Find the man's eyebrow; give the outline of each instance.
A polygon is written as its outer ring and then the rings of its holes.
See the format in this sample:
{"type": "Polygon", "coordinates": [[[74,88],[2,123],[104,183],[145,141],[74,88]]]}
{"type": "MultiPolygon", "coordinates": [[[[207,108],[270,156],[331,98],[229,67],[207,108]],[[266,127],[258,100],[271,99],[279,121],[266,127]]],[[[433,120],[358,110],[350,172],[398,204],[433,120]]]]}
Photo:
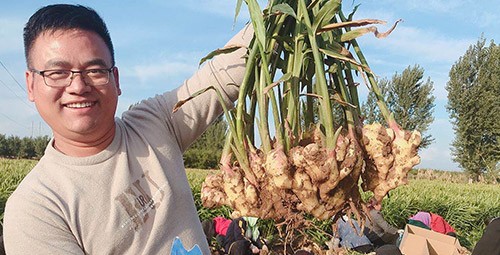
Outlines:
{"type": "MultiPolygon", "coordinates": [[[[69,62],[64,60],[56,59],[52,59],[54,60],[49,60],[45,65],[46,70],[47,69],[56,68],[71,68],[72,64],[69,62]]],[[[108,67],[108,65],[105,60],[104,60],[100,58],[95,58],[97,59],[92,59],[86,62],[84,62],[84,67],[93,66],[97,66],[108,67]]]]}
{"type": "Polygon", "coordinates": [[[56,59],[52,59],[54,60],[50,60],[44,65],[46,69],[48,69],[58,67],[69,67],[72,65],[67,61],[56,59]]]}
{"type": "Polygon", "coordinates": [[[97,58],[95,59],[93,59],[89,61],[85,62],[85,66],[91,66],[95,65],[99,66],[108,67],[108,64],[103,59],[97,58]]]}

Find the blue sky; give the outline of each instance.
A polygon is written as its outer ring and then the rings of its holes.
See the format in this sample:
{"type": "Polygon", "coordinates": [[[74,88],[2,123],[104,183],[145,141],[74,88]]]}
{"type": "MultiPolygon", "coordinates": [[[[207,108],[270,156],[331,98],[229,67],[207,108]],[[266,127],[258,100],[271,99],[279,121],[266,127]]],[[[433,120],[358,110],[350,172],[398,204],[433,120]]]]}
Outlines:
{"type": "MultiPolygon", "coordinates": [[[[22,136],[50,135],[50,129],[38,115],[33,104],[27,100],[24,79],[25,66],[22,37],[22,29],[31,14],[44,5],[54,3],[76,3],[89,6],[97,10],[107,23],[115,46],[116,61],[120,71],[120,81],[123,93],[119,98],[118,115],[138,100],[175,88],[196,70],[199,60],[209,52],[221,46],[234,34],[233,23],[236,0],[191,0],[173,1],[169,0],[117,1],[51,1],[20,0],[16,1],[4,1],[0,10],[0,62],[0,126],[0,134],[22,136]]],[[[484,0],[437,0],[419,1],[415,0],[399,1],[394,0],[368,1],[343,1],[344,12],[349,13],[354,5],[361,4],[354,18],[374,18],[384,20],[389,24],[377,26],[380,31],[385,31],[398,19],[404,19],[387,39],[377,39],[370,34],[358,39],[372,69],[380,78],[391,77],[396,72],[401,73],[406,67],[417,64],[424,68],[426,80],[428,76],[434,84],[434,94],[436,98],[434,114],[435,120],[428,131],[436,140],[431,146],[420,153],[423,161],[416,167],[444,170],[459,170],[458,165],[451,160],[450,145],[455,136],[446,110],[447,94],[445,87],[451,66],[482,36],[488,41],[493,40],[498,43],[500,36],[500,5],[484,0]]],[[[248,19],[247,10],[242,10],[234,29],[240,29],[248,19]]],[[[361,86],[361,94],[366,96],[367,90],[361,86]]]]}

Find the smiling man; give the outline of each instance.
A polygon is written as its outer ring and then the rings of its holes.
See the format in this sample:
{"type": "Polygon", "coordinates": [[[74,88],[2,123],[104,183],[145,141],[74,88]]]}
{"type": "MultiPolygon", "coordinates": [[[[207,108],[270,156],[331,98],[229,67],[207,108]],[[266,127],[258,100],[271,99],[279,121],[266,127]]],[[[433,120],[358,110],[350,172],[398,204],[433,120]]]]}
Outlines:
{"type": "Polygon", "coordinates": [[[41,116],[52,127],[54,138],[54,146],[60,151],[67,155],[80,157],[93,155],[101,151],[109,145],[114,138],[115,130],[114,118],[118,97],[121,93],[119,86],[118,70],[115,66],[111,53],[103,39],[96,32],[78,29],[56,30],[52,29],[41,32],[31,44],[31,49],[27,52],[28,69],[26,76],[29,99],[34,102],[41,116]],[[82,70],[76,72],[71,70],[82,70]]]}
{"type": "MultiPolygon", "coordinates": [[[[8,200],[4,220],[4,238],[6,254],[170,254],[174,241],[190,249],[197,246],[205,255],[210,253],[198,217],[183,165],[182,152],[222,113],[221,100],[229,106],[237,98],[237,88],[227,84],[240,84],[243,78],[245,49],[217,57],[207,63],[177,89],[144,100],[127,111],[119,118],[115,117],[118,97],[121,93],[119,79],[119,69],[115,65],[113,46],[106,25],[96,12],[88,7],[64,4],[43,7],[30,18],[24,30],[25,49],[27,65],[26,78],[29,99],[34,102],[40,114],[52,129],[53,137],[40,161],[21,183],[8,200]],[[222,93],[221,99],[212,90],[185,104],[177,113],[171,113],[175,103],[208,86],[214,86],[222,93]]],[[[253,35],[252,31],[243,30],[227,44],[247,44],[253,35]]]]}

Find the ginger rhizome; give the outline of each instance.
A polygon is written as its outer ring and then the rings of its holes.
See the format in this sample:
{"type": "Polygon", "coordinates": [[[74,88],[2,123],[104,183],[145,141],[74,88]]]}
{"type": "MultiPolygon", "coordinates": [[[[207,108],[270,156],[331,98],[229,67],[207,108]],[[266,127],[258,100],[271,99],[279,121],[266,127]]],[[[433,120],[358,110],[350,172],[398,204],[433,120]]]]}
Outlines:
{"type": "MultiPolygon", "coordinates": [[[[419,131],[405,131],[396,122],[387,107],[375,81],[374,76],[356,41],[358,37],[371,33],[380,39],[390,34],[398,22],[387,32],[379,33],[373,25],[385,22],[373,19],[353,20],[354,12],[345,18],[340,0],[325,0],[271,1],[263,12],[255,0],[246,0],[255,37],[247,48],[247,68],[242,84],[236,84],[239,88],[239,95],[236,107],[231,110],[224,108],[225,117],[229,125],[226,144],[221,159],[221,171],[214,175],[209,175],[202,185],[201,197],[204,206],[211,208],[225,205],[231,208],[233,217],[250,216],[290,223],[304,220],[306,214],[321,220],[334,218],[347,213],[362,217],[366,208],[361,198],[360,189],[373,192],[374,198],[380,201],[391,190],[407,182],[406,177],[413,166],[419,163],[417,151],[421,138],[419,131]],[[364,124],[355,79],[363,81],[376,98],[385,123],[364,124]]],[[[233,50],[233,46],[208,55],[224,54],[233,50]]]]}

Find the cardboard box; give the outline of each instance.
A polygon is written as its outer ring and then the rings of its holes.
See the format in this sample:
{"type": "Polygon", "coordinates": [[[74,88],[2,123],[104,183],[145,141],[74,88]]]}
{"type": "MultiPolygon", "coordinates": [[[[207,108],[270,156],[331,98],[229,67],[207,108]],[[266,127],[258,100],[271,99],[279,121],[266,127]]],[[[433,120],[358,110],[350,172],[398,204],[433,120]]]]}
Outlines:
{"type": "Polygon", "coordinates": [[[454,237],[429,230],[412,225],[407,224],[399,247],[401,251],[404,255],[459,255],[459,251],[460,245],[458,240],[454,237]]]}

